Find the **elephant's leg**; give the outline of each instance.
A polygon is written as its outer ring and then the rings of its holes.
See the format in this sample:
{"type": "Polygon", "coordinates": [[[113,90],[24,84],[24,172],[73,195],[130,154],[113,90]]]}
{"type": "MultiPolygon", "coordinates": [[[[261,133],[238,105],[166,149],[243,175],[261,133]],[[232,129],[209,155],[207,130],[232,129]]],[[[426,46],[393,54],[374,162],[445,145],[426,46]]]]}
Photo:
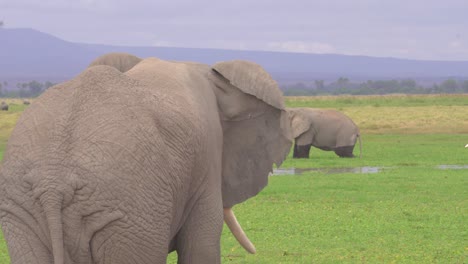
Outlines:
{"type": "Polygon", "coordinates": [[[298,153],[297,155],[298,148],[297,150],[297,145],[298,144],[294,143],[293,154],[293,158],[297,158],[297,157],[298,153]]]}
{"type": "Polygon", "coordinates": [[[182,228],[178,233],[176,239],[177,240],[176,245],[179,264],[187,264],[220,263],[221,259],[220,250],[220,238],[223,225],[223,210],[221,201],[221,197],[215,197],[219,195],[209,195],[197,201],[182,228]]]}
{"type": "Polygon", "coordinates": [[[336,154],[340,157],[346,157],[350,158],[355,157],[353,153],[354,145],[351,146],[339,147],[334,150],[336,154]]]}
{"type": "Polygon", "coordinates": [[[294,147],[293,158],[309,158],[309,154],[311,146],[311,144],[305,145],[297,145],[295,142],[294,147]]]}

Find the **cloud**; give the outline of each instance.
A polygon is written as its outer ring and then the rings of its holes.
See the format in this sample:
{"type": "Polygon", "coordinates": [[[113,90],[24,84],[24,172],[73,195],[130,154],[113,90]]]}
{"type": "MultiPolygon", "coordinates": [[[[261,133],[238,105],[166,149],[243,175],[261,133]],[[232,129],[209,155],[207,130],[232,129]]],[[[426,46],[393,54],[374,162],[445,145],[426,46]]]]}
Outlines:
{"type": "Polygon", "coordinates": [[[463,43],[460,41],[457,40],[453,41],[449,43],[449,47],[455,49],[463,48],[463,43]]]}
{"type": "Polygon", "coordinates": [[[335,52],[335,48],[329,44],[318,42],[313,42],[293,41],[287,41],[283,42],[269,42],[267,45],[267,49],[273,51],[295,52],[300,53],[331,53],[335,52]]]}
{"type": "Polygon", "coordinates": [[[455,40],[448,43],[448,49],[445,50],[444,55],[445,56],[449,56],[453,59],[460,60],[466,60],[466,58],[468,54],[468,46],[467,48],[463,41],[459,40],[455,40]]]}
{"type": "Polygon", "coordinates": [[[131,46],[165,46],[211,48],[309,53],[323,53],[428,59],[468,60],[468,40],[466,34],[468,0],[418,0],[408,1],[400,0],[386,1],[364,0],[347,1],[339,0],[322,0],[312,1],[302,0],[286,1],[250,0],[226,1],[202,0],[197,1],[181,0],[164,1],[142,0],[131,1],[125,0],[13,0],[0,0],[0,18],[8,28],[29,27],[48,33],[68,41],[131,46]]]}

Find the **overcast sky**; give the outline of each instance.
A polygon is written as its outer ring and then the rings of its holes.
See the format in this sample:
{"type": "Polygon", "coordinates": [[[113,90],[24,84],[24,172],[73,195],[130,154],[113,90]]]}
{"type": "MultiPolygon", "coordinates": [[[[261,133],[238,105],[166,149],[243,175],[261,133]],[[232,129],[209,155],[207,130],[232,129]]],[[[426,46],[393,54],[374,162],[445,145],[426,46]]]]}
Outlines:
{"type": "Polygon", "coordinates": [[[76,42],[139,46],[160,46],[260,50],[317,53],[329,53],[434,60],[468,60],[468,0],[298,0],[277,1],[271,0],[172,0],[165,1],[151,0],[0,0],[0,20],[4,21],[4,28],[33,28],[56,36],[65,40],[76,42]]]}

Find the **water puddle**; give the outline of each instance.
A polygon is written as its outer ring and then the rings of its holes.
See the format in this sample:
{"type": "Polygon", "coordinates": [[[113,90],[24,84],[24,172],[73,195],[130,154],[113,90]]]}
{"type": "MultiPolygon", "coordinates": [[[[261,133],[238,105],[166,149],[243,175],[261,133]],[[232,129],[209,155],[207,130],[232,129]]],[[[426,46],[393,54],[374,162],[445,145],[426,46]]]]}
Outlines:
{"type": "Polygon", "coordinates": [[[348,168],[285,168],[275,169],[274,168],[272,176],[285,175],[300,175],[306,172],[320,172],[326,174],[330,174],[353,173],[376,173],[380,172],[385,168],[381,167],[352,167],[348,168]]]}
{"type": "MultiPolygon", "coordinates": [[[[378,173],[385,169],[389,169],[391,167],[375,167],[367,166],[365,167],[360,167],[338,168],[282,168],[273,170],[272,176],[287,175],[300,175],[307,172],[319,172],[325,174],[331,174],[354,173],[363,174],[378,173]]],[[[439,165],[435,168],[442,170],[451,170],[468,169],[468,165],[439,165]]]]}
{"type": "Polygon", "coordinates": [[[451,170],[464,169],[468,169],[468,165],[438,165],[437,167],[438,169],[447,170],[451,170]]]}

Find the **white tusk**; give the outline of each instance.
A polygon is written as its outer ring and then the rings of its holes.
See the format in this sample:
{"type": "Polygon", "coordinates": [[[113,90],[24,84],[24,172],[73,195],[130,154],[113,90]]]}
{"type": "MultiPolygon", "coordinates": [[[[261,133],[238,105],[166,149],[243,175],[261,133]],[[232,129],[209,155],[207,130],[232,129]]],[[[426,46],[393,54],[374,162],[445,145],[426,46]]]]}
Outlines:
{"type": "Polygon", "coordinates": [[[224,220],[232,233],[242,247],[248,252],[252,254],[256,254],[256,250],[255,247],[248,238],[240,225],[237,220],[231,208],[224,208],[224,220]]]}

